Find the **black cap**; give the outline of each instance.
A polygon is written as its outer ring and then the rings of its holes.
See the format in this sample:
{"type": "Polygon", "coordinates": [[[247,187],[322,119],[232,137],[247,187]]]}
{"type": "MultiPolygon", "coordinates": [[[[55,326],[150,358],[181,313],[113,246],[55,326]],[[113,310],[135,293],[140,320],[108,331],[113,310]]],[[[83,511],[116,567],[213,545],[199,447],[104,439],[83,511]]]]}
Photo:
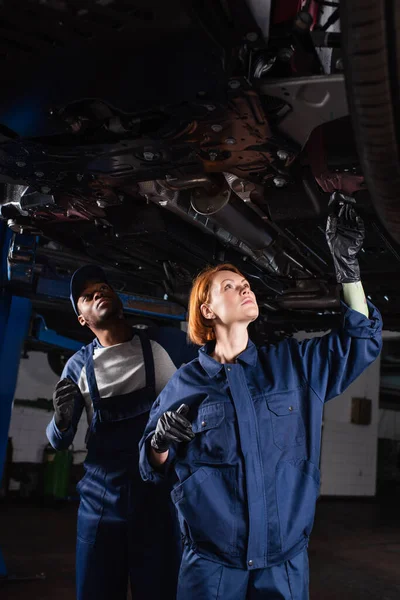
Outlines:
{"type": "Polygon", "coordinates": [[[74,310],[77,315],[79,315],[77,304],[79,298],[87,283],[90,282],[103,282],[108,284],[105,273],[101,267],[94,265],[85,265],[74,272],[71,278],[70,287],[70,299],[74,310]]]}

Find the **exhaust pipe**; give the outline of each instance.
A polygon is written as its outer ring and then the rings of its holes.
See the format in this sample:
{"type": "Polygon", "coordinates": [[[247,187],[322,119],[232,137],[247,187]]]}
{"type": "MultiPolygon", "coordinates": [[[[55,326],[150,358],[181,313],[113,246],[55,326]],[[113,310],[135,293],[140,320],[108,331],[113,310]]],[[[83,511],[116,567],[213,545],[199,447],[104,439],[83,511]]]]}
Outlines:
{"type": "Polygon", "coordinates": [[[225,187],[217,193],[213,195],[209,195],[203,189],[198,188],[193,191],[191,197],[191,205],[195,212],[209,218],[238,238],[243,240],[247,244],[255,251],[262,251],[269,247],[275,241],[276,237],[275,232],[269,233],[266,229],[266,224],[261,222],[253,212],[234,194],[230,188],[225,187]]]}

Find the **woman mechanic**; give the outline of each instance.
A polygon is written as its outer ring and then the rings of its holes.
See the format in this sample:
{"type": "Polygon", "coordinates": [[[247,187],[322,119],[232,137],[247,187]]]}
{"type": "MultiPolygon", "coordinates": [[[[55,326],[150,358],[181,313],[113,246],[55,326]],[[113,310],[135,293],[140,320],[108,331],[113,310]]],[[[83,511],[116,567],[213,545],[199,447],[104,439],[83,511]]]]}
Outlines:
{"type": "Polygon", "coordinates": [[[172,467],[179,479],[172,492],[172,498],[177,508],[184,545],[178,588],[178,600],[226,600],[263,599],[306,600],[308,596],[308,567],[307,546],[313,523],[320,482],[319,466],[323,404],[343,392],[378,356],[381,348],[381,318],[376,308],[365,300],[356,256],[364,237],[363,222],[346,198],[340,197],[335,211],[328,219],[326,236],[333,258],[338,282],[343,284],[342,327],[321,337],[298,342],[291,338],[276,344],[258,348],[249,340],[247,327],[259,314],[257,302],[248,282],[236,267],[226,264],[207,269],[195,280],[190,297],[189,336],[194,343],[203,344],[198,357],[178,370],[161,393],[153,407],[141,443],[141,473],[144,480],[155,481],[165,478],[172,467]]]}

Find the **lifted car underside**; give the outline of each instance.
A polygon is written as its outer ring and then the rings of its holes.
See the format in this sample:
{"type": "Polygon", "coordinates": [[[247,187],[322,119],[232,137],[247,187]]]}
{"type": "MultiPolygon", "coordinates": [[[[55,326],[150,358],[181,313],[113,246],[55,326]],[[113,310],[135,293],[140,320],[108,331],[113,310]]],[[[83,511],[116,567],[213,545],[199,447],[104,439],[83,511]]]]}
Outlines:
{"type": "MultiPolygon", "coordinates": [[[[193,276],[206,265],[224,261],[234,262],[249,278],[261,308],[260,333],[286,335],[300,329],[317,330],[333,326],[339,312],[339,292],[324,234],[330,193],[338,189],[356,198],[358,209],[366,223],[367,237],[360,259],[362,278],[367,294],[383,312],[386,328],[399,328],[398,304],[400,298],[399,245],[391,238],[377,216],[360,167],[348,110],[335,11],[315,2],[308,3],[312,23],[305,24],[300,2],[206,1],[43,0],[4,0],[0,7],[0,64],[2,68],[2,92],[0,100],[0,146],[1,216],[16,234],[41,236],[36,244],[34,265],[23,283],[33,291],[37,276],[66,279],[80,263],[95,262],[104,266],[117,290],[167,298],[185,307],[193,276]]],[[[15,274],[24,262],[24,249],[14,244],[10,257],[15,274]]],[[[21,277],[11,278],[11,285],[21,286],[21,277]]]]}

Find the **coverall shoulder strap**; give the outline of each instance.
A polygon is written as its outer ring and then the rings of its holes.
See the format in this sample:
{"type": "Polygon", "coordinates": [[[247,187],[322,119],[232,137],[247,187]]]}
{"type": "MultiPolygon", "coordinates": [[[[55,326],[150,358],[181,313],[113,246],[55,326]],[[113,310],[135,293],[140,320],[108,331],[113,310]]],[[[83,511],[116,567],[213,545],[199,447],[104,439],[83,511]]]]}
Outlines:
{"type": "Polygon", "coordinates": [[[94,366],[93,356],[95,347],[94,341],[85,347],[84,352],[86,375],[89,393],[95,410],[99,408],[100,395],[99,392],[95,375],[94,366]]]}
{"type": "Polygon", "coordinates": [[[148,336],[142,331],[138,329],[136,332],[139,337],[141,343],[145,368],[146,378],[146,387],[149,387],[155,390],[155,370],[153,353],[150,340],[148,336]]]}

